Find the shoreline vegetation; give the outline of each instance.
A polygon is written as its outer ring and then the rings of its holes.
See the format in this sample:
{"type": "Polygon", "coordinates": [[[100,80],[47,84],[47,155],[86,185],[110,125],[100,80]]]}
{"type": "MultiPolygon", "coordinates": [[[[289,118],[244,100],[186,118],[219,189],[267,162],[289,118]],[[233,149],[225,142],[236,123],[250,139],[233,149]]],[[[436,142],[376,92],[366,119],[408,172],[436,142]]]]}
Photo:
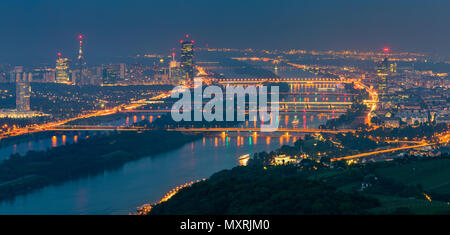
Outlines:
{"type": "Polygon", "coordinates": [[[142,133],[128,132],[119,133],[117,132],[101,135],[97,135],[90,138],[81,140],[75,144],[69,144],[44,151],[30,151],[23,156],[16,154],[11,155],[9,159],[7,159],[0,163],[0,201],[5,200],[13,200],[15,196],[22,195],[47,186],[58,184],[63,182],[88,176],[100,174],[108,170],[112,170],[122,167],[125,163],[145,157],[154,155],[173,150],[182,146],[201,137],[201,135],[187,135],[179,132],[156,130],[142,133]]]}

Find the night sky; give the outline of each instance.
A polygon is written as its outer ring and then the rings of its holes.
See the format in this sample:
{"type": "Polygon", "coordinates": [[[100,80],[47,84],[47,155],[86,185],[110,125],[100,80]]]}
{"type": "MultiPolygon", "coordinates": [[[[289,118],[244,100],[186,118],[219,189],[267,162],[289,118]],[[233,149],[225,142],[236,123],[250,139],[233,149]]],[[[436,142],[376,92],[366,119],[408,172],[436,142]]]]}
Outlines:
{"type": "Polygon", "coordinates": [[[394,51],[411,51],[432,53],[450,57],[450,0],[379,0],[375,1],[353,0],[153,0],[77,0],[0,0],[0,62],[20,64],[39,63],[53,63],[58,51],[69,57],[74,57],[76,53],[77,41],[76,37],[80,32],[86,36],[86,61],[98,61],[111,57],[134,55],[139,52],[169,53],[170,49],[178,46],[178,42],[187,33],[191,35],[197,46],[203,47],[208,43],[211,48],[219,47],[283,49],[293,48],[310,50],[341,49],[375,50],[388,45],[394,51]]]}

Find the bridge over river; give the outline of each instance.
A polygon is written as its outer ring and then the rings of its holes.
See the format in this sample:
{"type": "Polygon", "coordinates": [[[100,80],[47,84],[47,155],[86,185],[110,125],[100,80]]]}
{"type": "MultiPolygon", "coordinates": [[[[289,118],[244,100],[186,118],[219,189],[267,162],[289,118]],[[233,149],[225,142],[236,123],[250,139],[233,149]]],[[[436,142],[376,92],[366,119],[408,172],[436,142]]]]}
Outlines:
{"type": "MultiPolygon", "coordinates": [[[[114,126],[83,125],[65,125],[47,129],[47,131],[105,131],[135,131],[139,132],[144,131],[151,131],[156,129],[140,127],[114,126]]],[[[260,128],[252,128],[242,127],[244,128],[236,127],[219,127],[215,128],[170,128],[166,130],[170,131],[193,132],[260,132],[263,130],[260,128]]],[[[355,130],[349,129],[336,130],[322,129],[296,128],[278,128],[272,132],[295,133],[333,133],[335,134],[340,133],[355,132],[355,130]]]]}

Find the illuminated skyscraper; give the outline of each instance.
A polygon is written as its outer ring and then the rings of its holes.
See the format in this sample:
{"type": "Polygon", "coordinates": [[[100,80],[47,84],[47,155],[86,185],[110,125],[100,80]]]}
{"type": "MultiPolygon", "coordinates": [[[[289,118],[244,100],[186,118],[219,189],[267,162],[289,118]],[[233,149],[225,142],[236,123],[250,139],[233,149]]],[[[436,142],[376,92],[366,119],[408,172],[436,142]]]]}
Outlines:
{"type": "Polygon", "coordinates": [[[387,53],[389,52],[389,48],[384,48],[383,50],[386,54],[384,60],[380,62],[380,64],[376,67],[378,78],[378,91],[382,98],[385,97],[387,90],[387,85],[388,81],[387,77],[390,71],[390,66],[387,53]]]}
{"type": "Polygon", "coordinates": [[[120,64],[113,64],[109,65],[103,66],[102,71],[102,85],[112,85],[116,84],[120,81],[121,81],[120,77],[121,73],[121,68],[120,64]]]}
{"type": "Polygon", "coordinates": [[[127,68],[125,63],[120,63],[119,66],[119,76],[121,80],[124,80],[125,78],[127,68]]]}
{"type": "Polygon", "coordinates": [[[169,77],[169,82],[175,85],[179,85],[182,84],[183,78],[184,77],[180,67],[180,62],[176,61],[175,58],[175,52],[173,48],[172,53],[172,59],[169,63],[169,72],[168,79],[169,77]]]}
{"type": "Polygon", "coordinates": [[[30,111],[30,104],[31,88],[29,82],[32,78],[32,73],[28,73],[25,72],[21,73],[16,73],[16,107],[17,111],[21,112],[30,111]]]}
{"type": "Polygon", "coordinates": [[[181,44],[181,57],[180,62],[181,70],[183,71],[187,83],[191,83],[192,80],[193,82],[194,74],[194,62],[193,60],[194,56],[193,47],[194,41],[192,40],[188,40],[189,36],[190,35],[186,35],[186,38],[180,42],[181,44]]]}
{"type": "Polygon", "coordinates": [[[61,57],[61,53],[58,53],[58,57],[56,61],[56,66],[55,71],[56,69],[56,75],[55,79],[57,83],[70,83],[68,60],[69,59],[61,57]]]}

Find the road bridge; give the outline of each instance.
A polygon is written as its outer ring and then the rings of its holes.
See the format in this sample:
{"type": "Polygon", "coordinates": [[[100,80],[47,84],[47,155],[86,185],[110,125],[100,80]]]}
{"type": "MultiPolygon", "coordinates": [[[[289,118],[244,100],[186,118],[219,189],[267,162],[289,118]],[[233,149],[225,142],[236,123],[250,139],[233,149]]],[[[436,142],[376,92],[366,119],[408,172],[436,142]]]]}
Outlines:
{"type": "MultiPolygon", "coordinates": [[[[150,128],[140,127],[113,126],[106,126],[84,125],[65,125],[47,129],[47,131],[148,131],[155,130],[150,128]]],[[[166,130],[170,131],[191,132],[261,132],[261,128],[247,128],[233,127],[201,128],[197,128],[170,128],[166,130]]],[[[333,133],[335,134],[340,133],[355,132],[355,130],[349,129],[336,130],[320,129],[291,128],[278,128],[273,132],[294,133],[333,133]]]]}

